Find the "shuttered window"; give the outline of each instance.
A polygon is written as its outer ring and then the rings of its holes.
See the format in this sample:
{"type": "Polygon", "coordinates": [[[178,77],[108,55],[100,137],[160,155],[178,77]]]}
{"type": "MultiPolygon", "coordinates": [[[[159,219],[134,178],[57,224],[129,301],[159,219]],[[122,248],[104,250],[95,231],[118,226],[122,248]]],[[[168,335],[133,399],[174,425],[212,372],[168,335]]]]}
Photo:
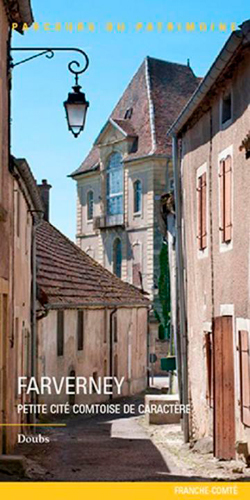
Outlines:
{"type": "Polygon", "coordinates": [[[59,356],[63,356],[64,352],[64,311],[58,311],[57,314],[57,355],[59,356]]]}
{"type": "Polygon", "coordinates": [[[222,243],[229,243],[232,238],[232,160],[230,155],[225,159],[220,162],[220,174],[219,172],[220,180],[220,230],[222,235],[221,239],[222,243]]]}
{"type": "Polygon", "coordinates": [[[197,209],[198,231],[198,236],[197,234],[198,242],[198,246],[199,250],[204,250],[207,246],[207,188],[206,171],[200,176],[198,178],[197,195],[197,209]]]}
{"type": "Polygon", "coordinates": [[[214,400],[213,393],[214,374],[213,365],[213,351],[212,338],[212,334],[213,333],[209,332],[205,334],[205,343],[206,355],[207,377],[207,399],[210,407],[212,408],[213,406],[213,398],[214,400]]]}
{"type": "Polygon", "coordinates": [[[249,333],[244,330],[239,331],[239,342],[240,364],[240,372],[241,394],[241,413],[242,423],[250,428],[250,375],[249,352],[249,333]]]}
{"type": "Polygon", "coordinates": [[[77,347],[78,351],[81,350],[83,350],[84,342],[84,313],[82,310],[77,312],[77,347]]]}

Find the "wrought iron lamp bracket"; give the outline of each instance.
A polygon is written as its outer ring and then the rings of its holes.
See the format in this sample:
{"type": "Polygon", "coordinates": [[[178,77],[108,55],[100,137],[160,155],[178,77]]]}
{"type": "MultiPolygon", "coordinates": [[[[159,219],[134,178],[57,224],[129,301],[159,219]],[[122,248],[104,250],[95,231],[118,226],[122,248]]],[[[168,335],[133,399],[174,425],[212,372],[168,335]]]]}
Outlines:
{"type": "Polygon", "coordinates": [[[86,53],[82,50],[78,48],[70,47],[14,47],[10,49],[10,52],[16,51],[35,52],[40,52],[32,56],[26,58],[20,61],[14,62],[12,57],[10,54],[9,61],[9,66],[10,70],[14,68],[19,65],[23,64],[32,60],[39,57],[44,56],[50,59],[54,57],[55,52],[69,52],[73,51],[81,55],[84,59],[83,67],[81,69],[81,63],[76,60],[71,61],[68,65],[69,70],[75,77],[75,85],[78,86],[78,78],[80,74],[84,73],[87,69],[89,65],[89,59],[86,53]]]}

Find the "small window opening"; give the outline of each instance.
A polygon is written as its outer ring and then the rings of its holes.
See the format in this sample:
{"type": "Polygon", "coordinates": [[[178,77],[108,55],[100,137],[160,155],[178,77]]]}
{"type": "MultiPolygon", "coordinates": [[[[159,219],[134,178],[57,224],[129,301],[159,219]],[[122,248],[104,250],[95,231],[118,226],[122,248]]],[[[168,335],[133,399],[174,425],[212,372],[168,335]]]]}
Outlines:
{"type": "Polygon", "coordinates": [[[124,119],[131,119],[133,112],[133,108],[131,107],[127,109],[124,116],[124,119]]]}
{"type": "Polygon", "coordinates": [[[231,119],[232,115],[232,104],[231,91],[228,95],[227,93],[223,98],[222,105],[222,124],[226,123],[227,121],[231,119]]]}

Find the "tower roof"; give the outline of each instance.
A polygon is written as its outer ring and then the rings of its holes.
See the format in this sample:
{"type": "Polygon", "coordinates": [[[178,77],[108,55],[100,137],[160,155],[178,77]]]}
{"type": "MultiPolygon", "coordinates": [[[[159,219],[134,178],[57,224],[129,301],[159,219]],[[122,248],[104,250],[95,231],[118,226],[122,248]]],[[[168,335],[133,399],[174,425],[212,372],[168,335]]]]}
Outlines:
{"type": "MultiPolygon", "coordinates": [[[[165,61],[149,57],[146,57],[123,94],[109,117],[115,122],[120,125],[123,130],[131,130],[138,139],[138,146],[136,152],[131,152],[128,156],[128,160],[151,155],[171,156],[171,143],[170,139],[166,137],[166,132],[196,88],[199,81],[189,66],[165,61]]],[[[88,171],[94,170],[98,167],[99,157],[97,146],[93,146],[90,152],[76,171],[72,175],[73,177],[88,171]]]]}

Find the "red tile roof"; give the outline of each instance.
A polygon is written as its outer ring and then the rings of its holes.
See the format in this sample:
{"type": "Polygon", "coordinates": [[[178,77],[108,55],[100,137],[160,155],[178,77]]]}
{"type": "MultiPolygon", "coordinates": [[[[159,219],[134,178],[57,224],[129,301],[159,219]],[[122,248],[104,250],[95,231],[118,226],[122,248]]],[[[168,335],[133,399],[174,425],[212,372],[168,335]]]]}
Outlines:
{"type": "Polygon", "coordinates": [[[135,287],[122,281],[99,264],[84,252],[53,226],[44,220],[37,228],[37,282],[39,290],[39,296],[46,307],[51,308],[73,308],[98,305],[103,306],[149,306],[149,300],[135,287]]]}
{"type": "MultiPolygon", "coordinates": [[[[138,139],[138,148],[136,152],[131,152],[126,159],[131,159],[154,154],[166,156],[171,156],[171,144],[170,139],[166,137],[166,132],[196,88],[199,81],[189,66],[169,62],[147,57],[143,62],[126,89],[110,116],[117,124],[121,123],[121,128],[126,131],[125,127],[129,127],[130,132],[137,135],[138,139]],[[132,108],[132,115],[130,119],[124,119],[127,111],[132,108]]],[[[72,175],[78,175],[82,173],[93,169],[98,162],[99,156],[98,151],[96,146],[94,146],[79,168],[72,175]]]]}

